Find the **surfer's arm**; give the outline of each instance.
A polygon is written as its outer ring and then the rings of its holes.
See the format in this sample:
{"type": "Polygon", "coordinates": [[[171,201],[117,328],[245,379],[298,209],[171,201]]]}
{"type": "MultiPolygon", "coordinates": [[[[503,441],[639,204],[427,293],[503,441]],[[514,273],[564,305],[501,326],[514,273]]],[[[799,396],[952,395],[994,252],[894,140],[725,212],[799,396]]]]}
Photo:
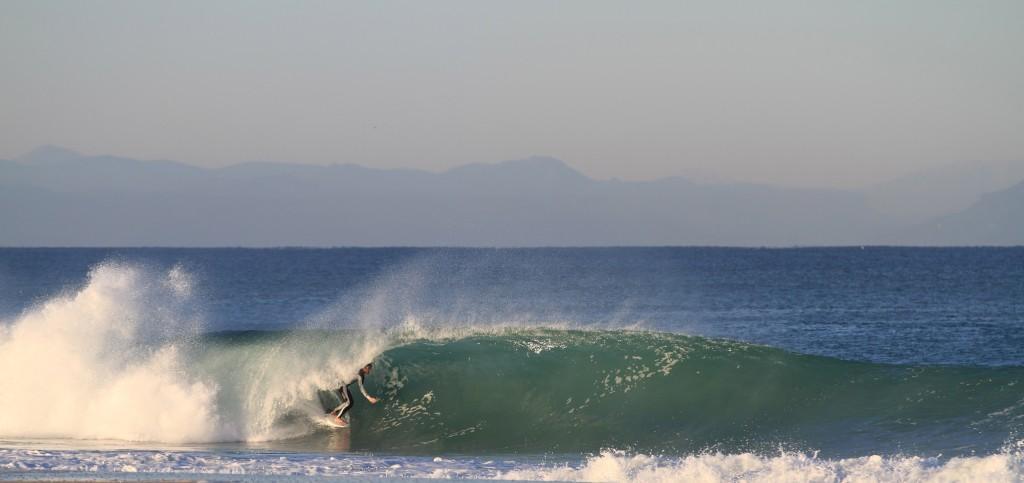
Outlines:
{"type": "Polygon", "coordinates": [[[359,386],[360,391],[363,395],[371,404],[375,404],[378,399],[368,394],[364,386],[363,382],[364,376],[360,373],[357,378],[358,388],[359,386]]]}

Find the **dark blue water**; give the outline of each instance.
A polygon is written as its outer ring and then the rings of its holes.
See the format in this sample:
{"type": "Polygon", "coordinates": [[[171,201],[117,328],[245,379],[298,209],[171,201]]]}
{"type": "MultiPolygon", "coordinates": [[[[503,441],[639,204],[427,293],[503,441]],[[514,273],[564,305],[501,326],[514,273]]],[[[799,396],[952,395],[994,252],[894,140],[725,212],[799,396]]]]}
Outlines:
{"type": "Polygon", "coordinates": [[[1024,248],[863,248],[759,249],[695,248],[511,249],[0,249],[0,317],[9,321],[15,314],[62,291],[73,291],[86,282],[89,269],[103,262],[122,261],[162,270],[178,265],[193,276],[206,331],[249,329],[275,330],[297,327],[341,327],[365,323],[366,297],[380,297],[382,309],[371,315],[387,326],[411,315],[438,323],[569,323],[574,326],[614,328],[630,326],[749,341],[799,352],[861,361],[970,365],[1024,365],[1024,248]]]}

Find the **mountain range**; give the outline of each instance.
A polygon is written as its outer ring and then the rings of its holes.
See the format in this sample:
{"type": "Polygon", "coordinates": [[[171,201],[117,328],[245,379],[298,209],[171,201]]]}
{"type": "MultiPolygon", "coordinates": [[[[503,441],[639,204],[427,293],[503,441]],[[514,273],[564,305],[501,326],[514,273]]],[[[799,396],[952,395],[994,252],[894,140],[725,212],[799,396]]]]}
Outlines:
{"type": "Polygon", "coordinates": [[[948,199],[947,211],[934,212],[939,202],[924,202],[925,210],[899,204],[900,195],[918,201],[923,195],[943,200],[953,171],[973,172],[963,166],[888,183],[860,191],[791,188],[739,183],[699,183],[676,177],[649,181],[594,180],[551,157],[466,165],[441,172],[406,169],[375,169],[347,163],[323,166],[255,161],[213,170],[173,161],[147,161],[111,156],[87,156],[54,146],[44,146],[13,160],[0,160],[0,244],[4,246],[547,246],[680,245],[779,246],[890,244],[937,245],[1024,244],[1024,231],[1019,208],[1024,207],[1024,184],[1006,181],[1023,163],[1009,163],[994,176],[978,175],[948,199]]]}

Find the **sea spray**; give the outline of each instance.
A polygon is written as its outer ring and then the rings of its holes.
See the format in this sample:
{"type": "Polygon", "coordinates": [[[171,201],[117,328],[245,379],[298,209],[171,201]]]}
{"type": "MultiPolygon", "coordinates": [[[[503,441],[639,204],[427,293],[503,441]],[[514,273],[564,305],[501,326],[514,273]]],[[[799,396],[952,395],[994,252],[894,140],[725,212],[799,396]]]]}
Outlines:
{"type": "Polygon", "coordinates": [[[92,269],[83,287],[53,297],[25,311],[14,320],[0,325],[0,437],[17,438],[113,439],[170,443],[271,440],[305,434],[315,429],[307,422],[323,410],[313,402],[318,388],[337,387],[342,377],[383,351],[387,339],[372,333],[357,333],[317,346],[299,336],[282,336],[235,351],[219,352],[216,343],[201,335],[202,324],[190,276],[178,266],[161,273],[136,264],[104,263],[92,269]]]}
{"type": "Polygon", "coordinates": [[[215,401],[216,382],[191,376],[181,355],[188,338],[197,334],[199,323],[186,308],[191,291],[188,277],[177,267],[158,277],[138,267],[104,263],[91,271],[87,285],[75,293],[59,295],[27,311],[0,333],[0,413],[0,436],[13,437],[115,438],[129,440],[186,441],[213,439],[220,424],[215,401]]]}

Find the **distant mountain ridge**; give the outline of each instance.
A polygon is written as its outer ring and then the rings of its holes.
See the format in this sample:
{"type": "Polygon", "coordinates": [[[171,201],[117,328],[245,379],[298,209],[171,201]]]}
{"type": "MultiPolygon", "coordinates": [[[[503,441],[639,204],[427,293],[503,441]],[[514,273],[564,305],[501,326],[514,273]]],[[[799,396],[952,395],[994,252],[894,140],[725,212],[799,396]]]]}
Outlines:
{"type": "Polygon", "coordinates": [[[1024,179],[1024,161],[1005,160],[968,163],[954,163],[924,170],[870,187],[865,191],[869,205],[880,212],[911,223],[920,222],[965,210],[981,199],[982,195],[1006,189],[1024,179]]]}
{"type": "Polygon", "coordinates": [[[935,245],[1024,245],[1024,181],[1009,188],[982,196],[981,200],[961,212],[936,218],[916,229],[912,234],[912,238],[926,240],[935,245]]]}
{"type": "Polygon", "coordinates": [[[541,156],[495,163],[476,163],[436,172],[407,169],[375,169],[352,164],[310,165],[253,161],[214,170],[166,160],[143,161],[113,156],[86,156],[55,146],[43,146],[12,161],[0,161],[0,241],[0,245],[137,246],[341,246],[450,245],[483,246],[704,245],[763,246],[883,244],[893,243],[932,244],[928,230],[909,231],[871,208],[864,194],[834,190],[795,189],[745,184],[702,184],[675,177],[643,182],[592,179],[555,158],[541,156]]]}

